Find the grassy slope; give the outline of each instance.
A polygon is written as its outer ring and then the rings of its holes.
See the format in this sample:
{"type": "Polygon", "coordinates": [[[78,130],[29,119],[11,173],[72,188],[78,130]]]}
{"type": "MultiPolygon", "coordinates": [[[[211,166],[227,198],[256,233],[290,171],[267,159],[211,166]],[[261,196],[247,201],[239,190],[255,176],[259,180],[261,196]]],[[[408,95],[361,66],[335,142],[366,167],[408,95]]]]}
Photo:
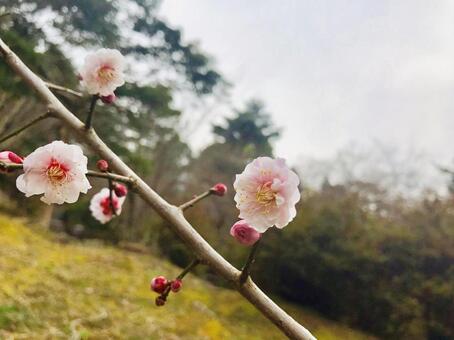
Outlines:
{"type": "MultiPolygon", "coordinates": [[[[215,287],[189,274],[181,292],[171,296],[166,306],[159,308],[153,305],[155,296],[148,289],[148,283],[151,277],[161,273],[171,278],[178,273],[178,269],[168,263],[157,258],[130,253],[93,242],[62,244],[53,240],[51,234],[25,227],[20,221],[0,216],[0,338],[29,339],[55,338],[90,339],[276,339],[284,338],[278,331],[235,292],[215,287]]],[[[319,339],[368,339],[365,335],[321,318],[311,313],[289,306],[296,318],[309,327],[319,339]]]]}

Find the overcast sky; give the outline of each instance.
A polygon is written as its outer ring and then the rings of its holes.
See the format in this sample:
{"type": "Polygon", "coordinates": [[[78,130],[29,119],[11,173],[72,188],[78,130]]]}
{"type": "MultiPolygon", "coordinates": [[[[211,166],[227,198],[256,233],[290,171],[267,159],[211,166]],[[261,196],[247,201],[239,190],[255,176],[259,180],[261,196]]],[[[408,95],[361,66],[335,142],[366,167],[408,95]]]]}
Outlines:
{"type": "Polygon", "coordinates": [[[282,137],[277,144],[277,154],[295,162],[300,155],[322,158],[330,157],[351,141],[361,144],[375,139],[400,148],[409,148],[428,153],[435,161],[447,161],[454,158],[454,1],[420,1],[410,0],[374,1],[230,0],[200,0],[194,1],[164,0],[160,13],[173,25],[183,29],[185,40],[199,41],[203,50],[214,57],[218,69],[233,85],[232,97],[237,105],[252,97],[262,98],[276,123],[284,129],[282,137]]]}

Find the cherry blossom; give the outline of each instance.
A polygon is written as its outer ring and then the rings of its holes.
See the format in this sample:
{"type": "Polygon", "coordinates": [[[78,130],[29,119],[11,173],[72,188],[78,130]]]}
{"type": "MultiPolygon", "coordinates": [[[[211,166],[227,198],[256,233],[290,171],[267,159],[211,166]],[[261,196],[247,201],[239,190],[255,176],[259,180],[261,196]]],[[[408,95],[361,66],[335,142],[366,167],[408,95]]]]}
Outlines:
{"type": "Polygon", "coordinates": [[[87,158],[83,153],[81,148],[76,145],[67,144],[61,141],[55,141],[47,145],[38,148],[23,160],[23,167],[24,173],[17,178],[16,183],[17,188],[28,197],[43,194],[41,200],[48,204],[57,203],[55,204],[72,203],[77,201],[81,192],[86,193],[92,187],[86,177],[87,169],[87,158]]]}
{"type": "Polygon", "coordinates": [[[116,88],[124,84],[124,75],[125,59],[118,50],[110,49],[101,49],[93,53],[86,56],[85,62],[80,73],[82,83],[85,87],[88,93],[105,97],[114,96],[113,93],[116,88]]]}
{"type": "Polygon", "coordinates": [[[287,166],[284,159],[279,158],[275,159],[268,157],[259,157],[248,164],[242,174],[236,175],[236,179],[234,183],[236,194],[234,198],[240,211],[239,217],[245,220],[248,224],[259,232],[264,232],[270,227],[275,226],[279,228],[283,228],[295,217],[296,213],[295,204],[300,200],[300,193],[298,189],[299,179],[297,175],[291,170],[287,166]]]}
{"type": "Polygon", "coordinates": [[[240,220],[233,225],[230,230],[230,234],[241,244],[249,246],[254,244],[260,239],[262,234],[255,229],[250,226],[246,221],[240,220]]]}
{"type": "Polygon", "coordinates": [[[103,224],[109,222],[115,215],[112,210],[112,205],[115,210],[116,215],[120,215],[125,198],[126,197],[118,197],[113,190],[112,195],[112,204],[110,198],[110,191],[108,188],[104,188],[92,197],[89,208],[94,218],[103,224]]]}

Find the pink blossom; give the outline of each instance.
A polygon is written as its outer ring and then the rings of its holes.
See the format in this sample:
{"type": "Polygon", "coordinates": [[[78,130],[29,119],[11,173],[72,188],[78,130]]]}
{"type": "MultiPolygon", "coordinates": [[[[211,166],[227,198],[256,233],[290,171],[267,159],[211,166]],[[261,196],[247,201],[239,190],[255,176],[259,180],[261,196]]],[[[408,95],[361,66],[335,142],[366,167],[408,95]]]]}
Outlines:
{"type": "Polygon", "coordinates": [[[116,215],[120,215],[125,198],[126,197],[118,197],[113,190],[112,195],[112,204],[110,200],[110,191],[108,188],[104,188],[92,197],[89,208],[94,218],[103,224],[109,222],[115,215],[112,210],[112,205],[115,210],[116,215]]]}
{"type": "Polygon", "coordinates": [[[124,84],[124,67],[125,61],[123,56],[118,50],[110,49],[101,49],[89,55],[85,58],[85,63],[80,73],[82,78],[82,82],[88,93],[101,96],[108,96],[112,95],[115,89],[124,84]]]}
{"type": "Polygon", "coordinates": [[[291,170],[287,166],[284,159],[273,159],[269,157],[259,157],[248,164],[242,174],[237,175],[234,184],[236,194],[234,198],[240,211],[239,217],[243,219],[251,226],[259,232],[264,232],[269,228],[273,226],[280,228],[285,227],[296,215],[295,204],[300,200],[300,193],[298,189],[299,179],[297,175],[291,170]]]}
{"type": "Polygon", "coordinates": [[[230,234],[239,242],[244,245],[250,246],[257,242],[260,238],[262,234],[252,227],[244,220],[240,220],[233,225],[230,230],[230,234]]]}
{"type": "Polygon", "coordinates": [[[55,204],[72,203],[77,201],[81,192],[86,193],[92,187],[86,177],[87,169],[87,157],[83,154],[82,150],[79,146],[67,144],[61,141],[55,141],[47,145],[38,148],[23,160],[23,167],[24,173],[16,179],[16,187],[28,197],[43,194],[41,200],[48,204],[57,203],[55,204]]]}

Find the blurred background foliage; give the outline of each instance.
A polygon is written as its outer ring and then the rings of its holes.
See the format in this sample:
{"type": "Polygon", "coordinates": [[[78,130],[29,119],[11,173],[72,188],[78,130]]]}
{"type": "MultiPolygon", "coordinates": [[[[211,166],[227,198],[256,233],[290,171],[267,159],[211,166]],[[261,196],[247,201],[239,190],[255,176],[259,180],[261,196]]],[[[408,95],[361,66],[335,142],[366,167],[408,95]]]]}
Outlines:
{"type": "MultiPolygon", "coordinates": [[[[117,91],[118,100],[114,106],[99,105],[96,110],[95,127],[101,137],[155,189],[171,202],[180,203],[217,182],[224,182],[230,187],[226,198],[206,200],[188,211],[188,218],[205,238],[228,259],[240,267],[248,250],[234,243],[228,233],[229,228],[237,218],[232,185],[234,178],[252,158],[263,155],[273,156],[273,142],[280,133],[260,101],[252,100],[240,109],[232,109],[232,115],[221,124],[213,126],[214,141],[199,152],[194,152],[183,137],[182,112],[174,108],[173,101],[176,93],[189,92],[201,101],[228,86],[207,55],[194,44],[183,41],[180,30],[171,27],[158,16],[159,2],[151,0],[97,1],[63,0],[0,0],[0,13],[10,13],[0,17],[1,36],[32,69],[48,81],[77,89],[78,82],[72,50],[92,50],[102,46],[120,49],[129,60],[128,84],[117,91]]],[[[451,196],[441,197],[430,191],[411,199],[398,195],[388,195],[391,189],[370,181],[350,180],[334,185],[326,179],[319,189],[305,187],[296,218],[283,232],[273,230],[267,233],[253,272],[259,284],[270,293],[311,308],[326,316],[388,339],[454,339],[454,176],[450,170],[445,170],[451,177],[451,196]]],[[[53,209],[42,205],[37,199],[24,199],[15,191],[14,176],[1,176],[0,181],[3,197],[2,210],[31,217],[52,228],[82,238],[97,238],[113,244],[135,243],[146,247],[181,266],[190,260],[191,255],[158,217],[134,195],[129,195],[123,215],[107,225],[101,225],[91,218],[87,208],[90,194],[75,204],[53,209]]],[[[0,68],[0,136],[47,110],[28,88],[1,63],[0,68]]],[[[57,138],[75,142],[57,120],[46,120],[24,134],[2,145],[2,149],[10,149],[24,156],[35,148],[57,138]]],[[[70,95],[60,94],[62,101],[81,118],[85,118],[90,99],[78,100],[70,95]]],[[[201,267],[197,273],[219,285],[225,284],[201,267]]],[[[105,184],[101,181],[93,181],[93,192],[105,184]]],[[[90,163],[95,165],[96,158],[91,154],[90,163]]]]}

